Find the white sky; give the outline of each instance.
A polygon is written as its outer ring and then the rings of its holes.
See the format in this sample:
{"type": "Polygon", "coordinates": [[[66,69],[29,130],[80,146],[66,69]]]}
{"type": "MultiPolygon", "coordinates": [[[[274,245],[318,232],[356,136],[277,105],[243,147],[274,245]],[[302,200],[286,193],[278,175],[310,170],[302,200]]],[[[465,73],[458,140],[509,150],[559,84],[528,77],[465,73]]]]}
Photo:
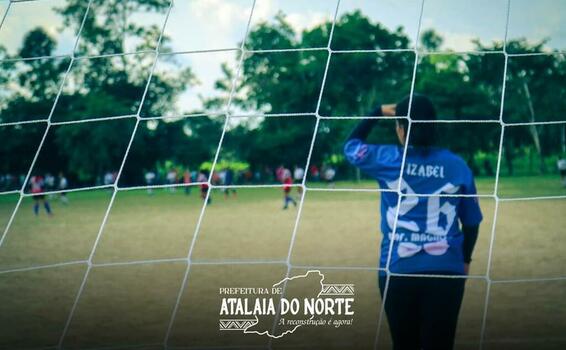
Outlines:
{"type": "MultiPolygon", "coordinates": [[[[164,32],[172,39],[171,45],[174,51],[211,50],[225,48],[234,48],[243,40],[251,11],[252,0],[176,0],[164,32]]],[[[445,39],[442,49],[461,51],[472,49],[471,39],[479,38],[484,42],[503,39],[505,34],[507,0],[425,0],[421,30],[435,28],[445,39]]],[[[57,54],[69,54],[74,44],[74,33],[67,29],[61,32],[62,20],[51,8],[64,6],[66,0],[36,0],[12,4],[0,31],[0,44],[7,47],[9,54],[15,54],[19,48],[24,34],[34,27],[41,26],[58,41],[57,54]]],[[[512,0],[508,32],[509,38],[526,37],[532,42],[547,37],[551,38],[549,45],[553,48],[566,49],[566,0],[512,0]]],[[[252,25],[264,20],[272,20],[277,11],[283,11],[294,28],[300,31],[333,18],[337,0],[257,0],[251,21],[252,25]]],[[[375,21],[379,21],[392,30],[402,25],[411,41],[415,42],[422,0],[342,0],[338,15],[357,9],[375,21]]],[[[235,57],[234,51],[221,54],[186,55],[178,56],[183,64],[191,64],[195,73],[202,82],[196,89],[184,93],[179,102],[179,108],[195,109],[201,107],[197,95],[213,95],[213,82],[220,77],[220,60],[233,61],[235,57]]],[[[130,20],[146,24],[163,22],[165,16],[153,14],[135,14],[130,20]]],[[[0,15],[6,11],[8,0],[0,0],[0,15]]],[[[126,50],[132,50],[135,44],[129,43],[126,50]]]]}
{"type": "Polygon", "coordinates": [[[164,33],[172,39],[171,45],[174,51],[206,50],[228,48],[238,48],[238,43],[243,40],[253,1],[249,0],[183,0],[175,1],[175,5],[170,14],[164,33]]]}
{"type": "Polygon", "coordinates": [[[189,111],[193,113],[203,113],[201,112],[214,113],[223,112],[226,108],[221,108],[218,110],[204,110],[200,97],[206,97],[210,98],[220,96],[219,92],[215,91],[214,84],[222,74],[221,67],[222,63],[227,63],[231,70],[235,71],[237,66],[236,55],[236,51],[215,51],[217,52],[192,53],[161,56],[155,69],[156,72],[168,76],[176,76],[183,70],[189,67],[198,80],[195,84],[181,94],[175,104],[174,109],[171,114],[185,113],[189,111]],[[173,58],[177,64],[173,64],[169,61],[173,58]]]}
{"type": "Polygon", "coordinates": [[[417,33],[419,17],[421,8],[421,0],[381,0],[377,1],[363,0],[345,0],[340,3],[338,15],[339,17],[346,13],[351,12],[355,10],[359,10],[373,21],[381,23],[391,30],[394,30],[399,27],[403,27],[406,34],[414,45],[417,33]]]}
{"type": "MultiPolygon", "coordinates": [[[[54,38],[55,38],[58,44],[56,54],[71,54],[74,45],[76,33],[68,29],[60,30],[64,28],[61,16],[55,13],[52,9],[64,6],[66,2],[65,0],[38,0],[31,2],[16,2],[12,3],[4,22],[0,30],[0,44],[8,49],[8,53],[15,55],[21,46],[22,40],[25,34],[36,27],[41,27],[54,38]]],[[[8,1],[2,0],[0,6],[3,16],[8,1]]]]}

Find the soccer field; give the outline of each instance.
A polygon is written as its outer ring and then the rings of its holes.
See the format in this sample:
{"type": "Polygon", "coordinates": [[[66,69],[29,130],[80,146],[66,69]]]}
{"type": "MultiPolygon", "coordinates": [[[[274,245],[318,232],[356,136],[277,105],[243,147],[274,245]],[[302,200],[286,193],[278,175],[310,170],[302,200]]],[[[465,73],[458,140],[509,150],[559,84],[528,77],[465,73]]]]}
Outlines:
{"type": "MultiPolygon", "coordinates": [[[[48,218],[43,210],[38,218],[33,215],[31,198],[24,198],[0,250],[0,333],[0,345],[3,349],[56,346],[61,336],[87,269],[86,262],[92,254],[93,265],[63,341],[64,348],[97,348],[110,346],[149,345],[143,349],[161,348],[187,267],[184,260],[191,249],[192,264],[168,341],[172,347],[267,346],[268,337],[218,331],[219,287],[269,286],[284,278],[287,271],[286,262],[297,217],[297,208],[282,209],[282,191],[278,188],[238,188],[237,198],[225,199],[221,190],[212,191],[212,203],[206,208],[197,237],[193,239],[203,204],[197,187],[188,194],[179,189],[156,189],[151,196],[144,190],[119,191],[95,250],[95,242],[111,197],[111,191],[101,190],[69,193],[69,205],[62,204],[57,196],[51,199],[55,216],[48,218]],[[60,263],[70,264],[40,269],[29,268],[60,263]],[[147,260],[161,260],[147,265],[147,260]]],[[[492,280],[486,324],[486,348],[541,349],[562,349],[566,347],[566,280],[555,279],[566,275],[566,247],[563,243],[566,224],[566,201],[562,199],[540,199],[536,200],[499,202],[490,274],[492,280]]],[[[355,283],[354,327],[304,329],[273,342],[273,348],[372,348],[378,323],[380,302],[376,271],[379,249],[379,194],[375,192],[331,192],[307,191],[290,257],[291,276],[318,268],[331,283],[355,283]]],[[[468,282],[456,340],[457,348],[478,348],[488,283],[478,276],[486,275],[496,200],[486,197],[479,200],[485,216],[471,269],[472,278],[468,282]]],[[[537,178],[501,178],[499,193],[509,197],[566,195],[557,178],[548,176],[537,178]]],[[[0,227],[4,228],[17,201],[17,196],[0,196],[0,227]]],[[[493,180],[479,178],[478,193],[492,193],[493,180]]],[[[379,344],[388,349],[388,332],[384,326],[379,344]]],[[[353,184],[340,184],[336,187],[349,187],[353,184]]]]}

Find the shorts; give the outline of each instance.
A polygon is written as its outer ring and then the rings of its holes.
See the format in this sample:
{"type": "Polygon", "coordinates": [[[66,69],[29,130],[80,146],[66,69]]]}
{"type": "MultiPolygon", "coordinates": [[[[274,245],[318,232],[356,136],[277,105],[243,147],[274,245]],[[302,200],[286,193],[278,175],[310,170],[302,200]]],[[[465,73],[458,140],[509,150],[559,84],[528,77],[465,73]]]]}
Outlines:
{"type": "MultiPolygon", "coordinates": [[[[385,311],[389,323],[392,339],[394,344],[393,349],[428,349],[448,350],[453,348],[454,340],[459,313],[464,293],[466,278],[419,277],[401,276],[391,276],[389,283],[385,305],[385,311]]],[[[379,276],[379,288],[383,298],[386,281],[386,276],[379,276]]]]}

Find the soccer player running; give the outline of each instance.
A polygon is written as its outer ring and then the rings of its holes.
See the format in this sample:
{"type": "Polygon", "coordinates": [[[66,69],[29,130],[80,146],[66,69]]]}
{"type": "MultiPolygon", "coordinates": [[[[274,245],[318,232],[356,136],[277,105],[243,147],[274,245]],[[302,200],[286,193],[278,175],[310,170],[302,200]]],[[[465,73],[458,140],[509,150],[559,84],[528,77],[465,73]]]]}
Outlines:
{"type": "MultiPolygon", "coordinates": [[[[448,150],[435,147],[435,123],[425,122],[413,127],[407,142],[408,120],[397,120],[396,132],[401,145],[368,144],[366,140],[372,129],[378,123],[378,119],[363,119],[352,132],[345,145],[344,152],[349,162],[377,180],[381,188],[396,191],[399,187],[404,195],[397,209],[398,197],[397,192],[381,192],[381,225],[382,235],[379,280],[380,293],[385,300],[385,309],[395,349],[452,349],[459,312],[463,297],[465,281],[482,218],[477,198],[472,172],[462,159],[448,150]],[[439,277],[427,277],[391,275],[385,296],[387,279],[385,269],[389,260],[389,272],[394,274],[447,275],[439,277]],[[408,142],[403,174],[399,180],[403,157],[403,147],[408,142]],[[396,229],[393,233],[397,213],[396,229]]],[[[426,96],[414,94],[410,114],[411,119],[433,121],[436,117],[435,108],[426,96]]],[[[404,116],[408,114],[409,101],[408,97],[396,105],[379,105],[371,116],[404,116]]]]}

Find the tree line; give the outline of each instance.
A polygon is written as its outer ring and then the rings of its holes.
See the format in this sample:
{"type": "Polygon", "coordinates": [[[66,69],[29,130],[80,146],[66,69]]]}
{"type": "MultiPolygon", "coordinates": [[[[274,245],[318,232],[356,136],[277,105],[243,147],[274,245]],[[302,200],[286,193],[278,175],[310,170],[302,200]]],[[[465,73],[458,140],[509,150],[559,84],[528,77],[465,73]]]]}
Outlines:
{"type": "MultiPolygon", "coordinates": [[[[325,51],[298,50],[286,52],[256,52],[245,57],[232,100],[235,110],[264,114],[318,113],[323,116],[368,116],[377,104],[397,102],[410,92],[416,58],[413,51],[332,53],[325,83],[321,86],[329,53],[325,51]]],[[[540,55],[508,57],[505,94],[502,101],[505,58],[504,54],[491,52],[504,50],[501,42],[485,43],[475,41],[475,54],[436,53],[419,55],[414,89],[431,97],[442,119],[488,120],[497,121],[502,111],[504,123],[564,120],[566,64],[564,56],[557,52],[540,55]]],[[[135,55],[119,55],[111,58],[77,59],[53,111],[52,121],[70,121],[109,115],[165,115],[173,113],[187,114],[194,111],[174,111],[174,103],[181,94],[196,85],[199,79],[189,67],[174,77],[155,72],[142,107],[140,103],[153,59],[135,55]]],[[[126,118],[109,121],[68,124],[51,126],[33,172],[65,173],[72,182],[92,183],[105,172],[116,170],[121,163],[135,120],[126,118]]],[[[123,175],[125,182],[135,182],[143,176],[143,172],[161,166],[176,166],[198,169],[212,162],[224,125],[224,116],[142,121],[135,136],[123,175]]],[[[269,167],[304,165],[314,131],[315,117],[299,115],[290,117],[240,118],[229,126],[219,158],[223,164],[244,164],[253,170],[269,167]]],[[[0,124],[46,118],[49,114],[70,62],[69,58],[14,60],[0,46],[0,124]]],[[[86,19],[78,48],[79,53],[93,55],[124,52],[126,38],[136,38],[136,51],[154,49],[159,35],[159,27],[125,23],[128,14],[137,10],[165,12],[169,3],[164,0],[122,1],[101,2],[86,19]]],[[[535,174],[555,171],[554,161],[566,152],[564,124],[505,127],[502,174],[535,174]]],[[[439,123],[439,143],[462,155],[478,175],[493,175],[502,127],[496,122],[470,124],[458,123],[439,123]]],[[[403,28],[391,30],[367,17],[359,10],[338,17],[332,40],[333,49],[352,47],[370,50],[383,48],[410,49],[412,44],[403,28]]],[[[326,22],[297,33],[281,13],[271,22],[263,22],[251,28],[246,45],[252,48],[285,48],[326,47],[332,23],[326,22]]],[[[26,174],[46,126],[45,122],[0,127],[0,174],[26,174]]],[[[341,151],[344,140],[356,121],[349,119],[326,119],[320,121],[311,160],[312,164],[331,164],[345,175],[353,171],[345,164],[341,151]]],[[[25,35],[17,57],[52,56],[57,44],[42,28],[36,28],[25,35]]],[[[223,77],[214,84],[221,97],[202,97],[204,106],[209,109],[224,105],[231,91],[235,72],[223,65],[223,77]]],[[[79,0],[69,0],[66,6],[58,10],[66,25],[78,29],[87,3],[79,0]]],[[[510,52],[536,53],[545,50],[545,41],[534,44],[522,39],[506,43],[510,52]]],[[[420,50],[437,52],[444,38],[432,30],[421,34],[420,50]]],[[[393,123],[384,121],[372,136],[376,142],[394,142],[393,123]]],[[[169,38],[163,37],[162,52],[170,51],[169,38]]],[[[176,64],[172,54],[171,64],[176,64]]]]}

